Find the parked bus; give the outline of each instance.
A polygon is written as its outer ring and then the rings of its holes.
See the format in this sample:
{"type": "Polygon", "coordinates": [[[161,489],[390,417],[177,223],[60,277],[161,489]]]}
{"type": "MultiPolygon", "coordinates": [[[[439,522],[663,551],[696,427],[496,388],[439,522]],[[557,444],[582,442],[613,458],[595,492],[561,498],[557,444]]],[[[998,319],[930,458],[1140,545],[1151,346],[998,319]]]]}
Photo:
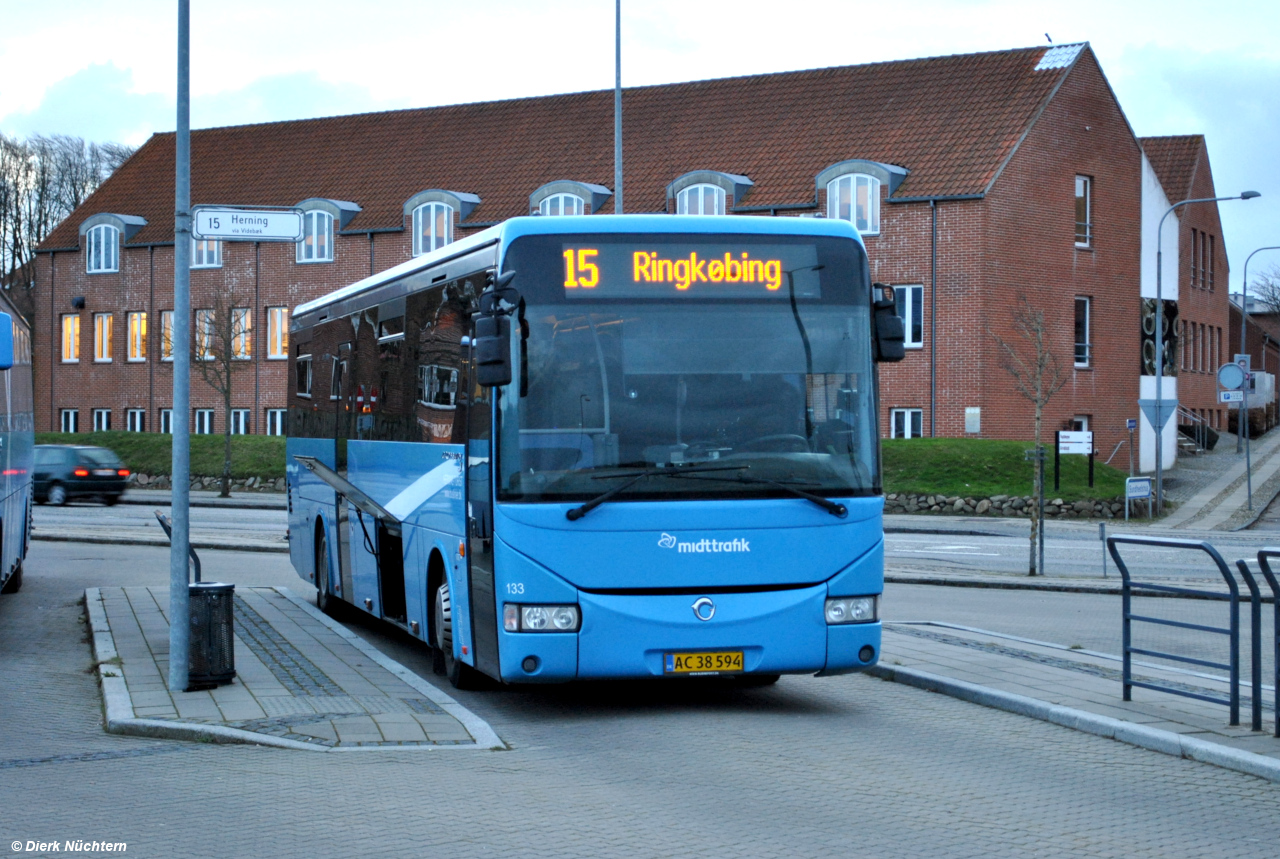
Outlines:
{"type": "Polygon", "coordinates": [[[463,687],[487,676],[507,683],[724,674],[747,684],[770,683],[783,673],[840,674],[873,666],[881,649],[878,605],[883,583],[883,535],[875,360],[900,360],[904,335],[890,288],[870,285],[865,247],[849,223],[825,220],[739,217],[585,216],[516,218],[295,308],[290,335],[288,474],[291,559],[300,577],[315,584],[321,609],[348,604],[400,627],[435,648],[436,669],[463,687]]]}
{"type": "Polygon", "coordinates": [[[3,494],[0,504],[0,593],[14,593],[22,586],[23,563],[30,539],[34,437],[31,335],[29,327],[5,296],[0,295],[0,383],[4,384],[0,397],[0,465],[3,472],[0,490],[3,494]]]}

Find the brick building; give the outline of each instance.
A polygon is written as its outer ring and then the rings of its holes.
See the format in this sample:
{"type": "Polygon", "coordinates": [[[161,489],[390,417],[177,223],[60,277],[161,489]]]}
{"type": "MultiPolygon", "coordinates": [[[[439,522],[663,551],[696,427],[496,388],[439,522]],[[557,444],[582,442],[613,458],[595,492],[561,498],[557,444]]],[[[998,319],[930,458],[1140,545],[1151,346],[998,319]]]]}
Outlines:
{"type": "MultiPolygon", "coordinates": [[[[864,234],[875,280],[897,286],[911,351],[903,363],[882,368],[882,430],[886,436],[934,435],[1030,438],[1032,409],[1000,366],[999,337],[1013,343],[1012,310],[1022,297],[1045,313],[1053,351],[1068,378],[1047,409],[1045,430],[1087,425],[1104,455],[1122,441],[1139,393],[1140,323],[1151,254],[1144,247],[1152,170],[1089,46],[1076,44],[637,88],[623,93],[626,211],[848,218],[864,234]]],[[[194,380],[192,395],[196,431],[282,431],[288,308],[514,215],[612,212],[612,93],[588,93],[206,130],[192,133],[192,199],[195,204],[298,206],[307,214],[308,238],[297,246],[247,243],[197,246],[192,277],[193,308],[235,307],[253,331],[238,344],[244,360],[229,417],[212,390],[194,380]]],[[[172,304],[173,134],[155,135],[40,246],[35,291],[37,418],[39,429],[165,429],[172,370],[164,357],[172,304]]],[[[1215,237],[1212,296],[1225,296],[1226,264],[1215,213],[1198,228],[1215,237]]],[[[1202,175],[1193,170],[1187,188],[1211,184],[1201,140],[1202,175]]],[[[1196,325],[1225,325],[1197,303],[1196,325]]]]}

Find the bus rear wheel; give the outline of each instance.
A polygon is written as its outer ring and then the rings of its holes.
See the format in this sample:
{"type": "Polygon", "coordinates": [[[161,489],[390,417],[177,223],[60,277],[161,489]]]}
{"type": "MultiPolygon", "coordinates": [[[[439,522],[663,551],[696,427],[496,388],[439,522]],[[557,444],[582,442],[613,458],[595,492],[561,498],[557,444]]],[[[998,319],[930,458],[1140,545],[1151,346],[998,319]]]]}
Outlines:
{"type": "Polygon", "coordinates": [[[451,601],[448,583],[444,582],[437,589],[434,602],[433,625],[435,632],[435,645],[439,662],[443,663],[443,673],[454,687],[463,690],[473,690],[484,688],[483,677],[473,668],[458,660],[454,657],[451,615],[451,601]]]}
{"type": "Polygon", "coordinates": [[[0,593],[7,594],[15,593],[19,591],[23,582],[23,563],[19,561],[9,578],[0,589],[0,593]]]}

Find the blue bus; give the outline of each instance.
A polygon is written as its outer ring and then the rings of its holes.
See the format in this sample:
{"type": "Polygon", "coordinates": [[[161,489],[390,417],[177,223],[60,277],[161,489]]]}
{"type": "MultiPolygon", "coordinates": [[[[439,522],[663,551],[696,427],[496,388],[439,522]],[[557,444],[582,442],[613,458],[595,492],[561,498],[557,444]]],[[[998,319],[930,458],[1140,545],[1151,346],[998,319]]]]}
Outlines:
{"type": "Polygon", "coordinates": [[[840,674],[872,666],[880,651],[879,599],[883,584],[883,535],[875,362],[902,358],[903,333],[890,288],[870,283],[865,248],[850,224],[817,219],[639,216],[518,217],[297,307],[291,323],[287,470],[291,560],[300,576],[316,585],[318,606],[329,611],[351,606],[396,625],[434,648],[435,668],[457,686],[584,679],[732,675],[747,685],[773,682],[781,673],[840,674]]]}
{"type": "Polygon", "coordinates": [[[0,593],[14,593],[21,587],[24,561],[31,533],[32,479],[34,448],[34,416],[31,337],[30,328],[4,295],[0,295],[0,384],[4,385],[0,397],[0,469],[3,473],[0,503],[0,593]]]}

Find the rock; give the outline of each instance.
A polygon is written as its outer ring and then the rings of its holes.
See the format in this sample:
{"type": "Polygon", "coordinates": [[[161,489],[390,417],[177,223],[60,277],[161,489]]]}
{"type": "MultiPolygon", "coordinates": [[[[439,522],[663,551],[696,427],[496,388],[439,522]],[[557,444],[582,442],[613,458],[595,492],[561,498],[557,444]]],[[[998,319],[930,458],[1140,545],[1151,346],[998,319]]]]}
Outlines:
{"type": "Polygon", "coordinates": [[[987,513],[992,508],[992,500],[984,499],[977,503],[975,511],[979,515],[987,513]]]}
{"type": "Polygon", "coordinates": [[[992,496],[990,500],[992,504],[999,504],[1005,502],[1009,499],[1009,495],[998,495],[992,496]]]}
{"type": "MultiPolygon", "coordinates": [[[[1093,504],[1089,501],[1077,501],[1072,505],[1072,509],[1077,512],[1090,512],[1093,508],[1093,504]]],[[[1062,502],[1054,502],[1059,504],[1062,502]]]]}
{"type": "Polygon", "coordinates": [[[931,512],[941,512],[941,507],[936,504],[929,508],[931,512]]]}
{"type": "Polygon", "coordinates": [[[965,503],[963,499],[957,498],[952,505],[952,509],[956,512],[960,512],[964,510],[965,506],[965,503]]]}
{"type": "Polygon", "coordinates": [[[143,473],[136,474],[136,481],[139,486],[147,486],[151,482],[151,478],[147,474],[143,473]]]}
{"type": "Polygon", "coordinates": [[[1020,510],[1027,506],[1027,502],[1023,498],[1019,497],[1015,497],[1012,501],[1012,507],[1016,510],[1020,510]]]}

